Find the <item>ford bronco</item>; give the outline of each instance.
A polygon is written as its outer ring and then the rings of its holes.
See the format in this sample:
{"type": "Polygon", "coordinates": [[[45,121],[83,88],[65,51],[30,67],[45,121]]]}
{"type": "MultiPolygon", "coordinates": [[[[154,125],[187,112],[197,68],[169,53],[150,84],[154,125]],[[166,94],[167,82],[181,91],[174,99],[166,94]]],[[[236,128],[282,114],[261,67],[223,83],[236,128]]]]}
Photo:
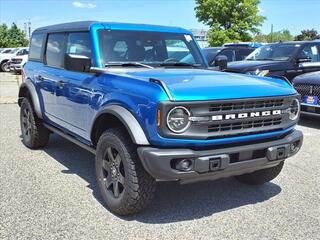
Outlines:
{"type": "Polygon", "coordinates": [[[55,133],[83,147],[95,155],[96,179],[107,208],[116,214],[125,215],[136,213],[142,210],[152,198],[157,181],[178,181],[182,183],[188,183],[234,176],[241,182],[249,184],[263,184],[275,178],[281,171],[285,159],[297,153],[301,146],[303,138],[302,133],[295,129],[300,113],[300,97],[288,81],[283,80],[208,70],[208,65],[192,34],[187,30],[180,28],[149,25],[93,22],[76,22],[43,27],[34,31],[31,39],[29,59],[24,68],[24,80],[19,92],[20,117],[23,143],[31,149],[41,148],[47,145],[50,134],[55,133]]]}

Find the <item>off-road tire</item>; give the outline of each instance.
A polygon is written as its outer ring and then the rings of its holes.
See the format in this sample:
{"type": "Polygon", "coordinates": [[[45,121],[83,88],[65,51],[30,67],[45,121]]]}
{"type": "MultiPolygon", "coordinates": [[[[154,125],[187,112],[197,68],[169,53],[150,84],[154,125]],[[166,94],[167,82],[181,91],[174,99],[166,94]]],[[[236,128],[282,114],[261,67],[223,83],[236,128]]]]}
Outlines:
{"type": "Polygon", "coordinates": [[[20,124],[22,136],[22,140],[23,144],[29,148],[34,149],[41,148],[47,145],[49,138],[50,133],[48,129],[43,126],[42,121],[42,120],[37,117],[34,111],[29,99],[25,97],[22,101],[20,111],[20,124]]]}
{"type": "Polygon", "coordinates": [[[114,213],[120,215],[131,215],[139,212],[146,208],[148,204],[153,198],[156,182],[144,169],[138,157],[136,145],[132,142],[130,137],[126,130],[121,128],[107,129],[100,137],[97,145],[95,165],[96,167],[96,177],[101,194],[109,210],[114,213]],[[116,198],[115,187],[118,183],[118,196],[116,198]],[[112,162],[121,162],[118,164],[113,165],[112,162]],[[123,192],[119,193],[119,191],[121,186],[123,192]],[[111,158],[109,154],[107,154],[111,152],[111,158]],[[110,178],[112,182],[110,185],[110,178]]]}
{"type": "Polygon", "coordinates": [[[256,171],[252,173],[244,174],[245,175],[236,176],[236,179],[241,182],[246,184],[253,185],[261,185],[270,181],[277,177],[283,168],[284,162],[283,160],[281,163],[276,166],[269,168],[264,169],[256,171]]]}

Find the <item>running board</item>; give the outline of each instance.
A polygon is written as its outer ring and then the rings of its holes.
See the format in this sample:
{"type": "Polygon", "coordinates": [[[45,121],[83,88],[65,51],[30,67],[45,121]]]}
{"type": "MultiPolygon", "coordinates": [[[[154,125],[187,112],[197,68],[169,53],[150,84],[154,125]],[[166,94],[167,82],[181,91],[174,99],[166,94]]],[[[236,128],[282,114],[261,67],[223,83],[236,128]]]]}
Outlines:
{"type": "Polygon", "coordinates": [[[96,154],[96,149],[85,144],[69,135],[54,127],[50,125],[43,123],[44,126],[49,130],[70,141],[75,144],[92,153],[92,154],[96,154]]]}

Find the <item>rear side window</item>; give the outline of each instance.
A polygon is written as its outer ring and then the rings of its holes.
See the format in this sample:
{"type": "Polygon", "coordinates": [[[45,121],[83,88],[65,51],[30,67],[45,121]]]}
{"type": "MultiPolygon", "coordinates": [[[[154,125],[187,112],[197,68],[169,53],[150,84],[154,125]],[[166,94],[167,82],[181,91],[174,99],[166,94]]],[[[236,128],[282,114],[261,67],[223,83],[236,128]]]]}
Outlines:
{"type": "Polygon", "coordinates": [[[67,53],[72,54],[84,56],[91,57],[91,50],[90,37],[89,32],[80,32],[78,33],[70,33],[68,34],[67,47],[67,53]]]}
{"type": "Polygon", "coordinates": [[[47,42],[45,60],[47,65],[53,67],[63,68],[64,64],[64,48],[65,34],[63,33],[57,33],[55,34],[49,34],[47,42]]]}
{"type": "Polygon", "coordinates": [[[32,37],[30,45],[30,48],[29,59],[39,61],[41,60],[41,55],[43,40],[44,34],[34,34],[32,37]]]}

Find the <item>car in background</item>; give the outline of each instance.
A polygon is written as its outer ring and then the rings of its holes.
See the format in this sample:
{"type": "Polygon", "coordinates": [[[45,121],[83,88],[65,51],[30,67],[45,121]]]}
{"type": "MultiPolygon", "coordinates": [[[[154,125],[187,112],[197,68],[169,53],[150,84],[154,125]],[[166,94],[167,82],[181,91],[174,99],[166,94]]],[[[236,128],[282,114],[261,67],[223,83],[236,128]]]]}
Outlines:
{"type": "Polygon", "coordinates": [[[4,51],[0,53],[0,70],[4,72],[9,72],[10,70],[10,62],[9,62],[11,58],[17,56],[19,54],[23,54],[27,48],[15,48],[13,49],[4,51]]]}
{"type": "Polygon", "coordinates": [[[316,72],[315,72],[304,74],[298,76],[293,79],[293,85],[296,90],[301,96],[301,113],[320,116],[320,71],[316,72]]]}
{"type": "Polygon", "coordinates": [[[9,62],[10,67],[10,71],[16,73],[21,73],[23,67],[28,60],[29,49],[26,48],[21,51],[18,52],[16,56],[11,58],[9,62]]]}
{"type": "Polygon", "coordinates": [[[220,47],[213,47],[203,48],[202,51],[206,58],[209,65],[209,66],[214,67],[216,66],[216,61],[219,57],[220,56],[226,56],[228,62],[239,61],[244,60],[249,54],[253,52],[256,48],[248,45],[240,44],[225,44],[224,46],[220,47]]]}
{"type": "Polygon", "coordinates": [[[304,73],[312,72],[320,70],[320,41],[297,41],[293,42],[282,42],[265,45],[258,48],[249,55],[244,61],[234,62],[230,63],[225,71],[229,72],[249,74],[263,76],[277,76],[284,77],[292,81],[293,78],[304,73]]]}

